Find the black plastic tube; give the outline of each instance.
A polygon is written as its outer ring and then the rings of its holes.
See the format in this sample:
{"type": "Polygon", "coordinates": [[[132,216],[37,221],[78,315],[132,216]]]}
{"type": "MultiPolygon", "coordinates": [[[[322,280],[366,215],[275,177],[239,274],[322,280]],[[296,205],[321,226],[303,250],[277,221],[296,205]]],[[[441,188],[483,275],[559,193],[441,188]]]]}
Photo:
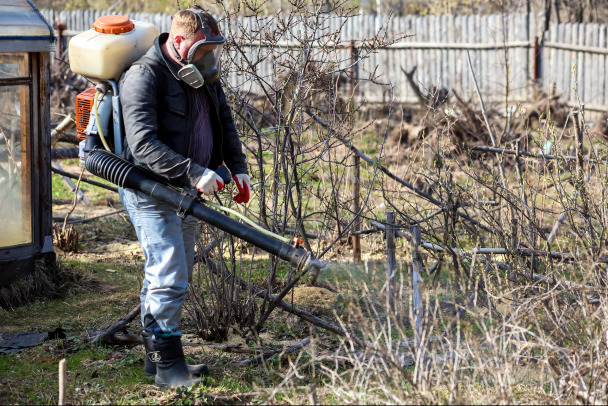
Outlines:
{"type": "Polygon", "coordinates": [[[85,165],[88,171],[121,187],[133,189],[144,193],[170,206],[174,207],[181,216],[191,215],[213,226],[252,244],[292,264],[299,269],[306,267],[310,256],[309,252],[299,247],[294,247],[254,229],[204,205],[196,198],[177,189],[158,178],[154,179],[154,175],[111,153],[100,149],[96,149],[89,152],[85,161],[85,165]]]}
{"type": "Polygon", "coordinates": [[[51,152],[51,159],[53,160],[64,159],[77,158],[79,155],[79,149],[77,148],[66,148],[62,149],[52,149],[51,152]]]}

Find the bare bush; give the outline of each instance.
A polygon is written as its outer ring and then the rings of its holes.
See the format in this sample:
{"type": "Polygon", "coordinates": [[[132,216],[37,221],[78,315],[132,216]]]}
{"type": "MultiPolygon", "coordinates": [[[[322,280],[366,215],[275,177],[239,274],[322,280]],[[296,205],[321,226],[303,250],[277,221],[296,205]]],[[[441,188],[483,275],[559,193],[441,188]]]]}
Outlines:
{"type": "MultiPolygon", "coordinates": [[[[227,44],[227,59],[223,64],[225,76],[236,76],[241,84],[235,88],[228,87],[238,128],[244,136],[254,183],[252,200],[258,204],[249,206],[244,212],[265,228],[279,234],[302,236],[304,247],[320,258],[331,251],[349,232],[356,217],[350,210],[348,173],[350,153],[343,145],[357,135],[353,118],[360,107],[351,95],[360,80],[378,80],[373,77],[355,78],[352,65],[363,60],[372,52],[400,38],[386,39],[386,30],[383,26],[376,36],[362,41],[359,53],[354,60],[350,45],[341,41],[341,32],[345,23],[353,14],[341,4],[328,13],[320,3],[311,5],[293,1],[291,12],[258,17],[251,27],[242,27],[239,20],[226,11],[228,34],[233,40],[227,44]],[[272,72],[259,72],[256,65],[263,59],[270,60],[275,68],[272,72]],[[315,245],[308,238],[311,233],[324,236],[315,245]]],[[[266,294],[257,308],[258,316],[252,316],[253,291],[245,289],[224,292],[225,284],[213,285],[214,272],[224,272],[247,283],[251,282],[251,270],[236,269],[243,258],[243,244],[225,241],[220,243],[213,257],[214,265],[204,272],[206,287],[214,286],[218,298],[227,298],[228,302],[216,308],[214,314],[229,314],[235,300],[248,307],[247,311],[237,305],[232,316],[223,318],[221,332],[215,336],[223,339],[228,326],[235,322],[236,314],[242,314],[241,321],[247,320],[246,334],[257,335],[274,309],[308,271],[289,269],[285,278],[277,282],[277,259],[271,256],[268,261],[266,294]],[[233,260],[231,270],[221,264],[222,251],[233,260]]],[[[253,264],[262,254],[253,250],[248,258],[253,264]]],[[[244,4],[254,12],[256,4],[244,4]]],[[[364,211],[369,211],[368,204],[363,204],[364,211]]]]}
{"type": "MultiPolygon", "coordinates": [[[[289,365],[274,372],[282,378],[268,401],[278,393],[298,399],[302,373],[320,377],[325,386],[309,386],[309,402],[330,395],[337,402],[378,403],[426,403],[605,402],[607,365],[606,280],[606,184],[605,139],[589,131],[582,108],[571,112],[552,97],[534,105],[534,121],[522,106],[503,106],[498,110],[511,112],[507,120],[461,99],[450,90],[443,105],[430,93],[422,127],[407,143],[386,143],[395,127],[395,106],[389,102],[385,116],[369,124],[356,120],[365,100],[356,94],[358,81],[365,80],[390,88],[376,77],[356,78],[352,66],[389,41],[381,29],[376,37],[364,40],[355,61],[347,45],[340,42],[340,25],[328,22],[348,19],[351,11],[338,7],[330,15],[321,4],[306,5],[294,1],[292,12],[259,18],[254,27],[239,27],[240,36],[228,45],[225,73],[239,78],[240,86],[229,89],[239,130],[244,134],[254,186],[254,203],[243,212],[277,234],[303,236],[305,247],[319,258],[330,259],[349,252],[355,223],[368,225],[364,242],[367,252],[385,250],[378,232],[387,211],[395,212],[397,235],[408,241],[403,256],[408,264],[412,262],[411,226],[422,227],[421,268],[425,268],[421,320],[412,305],[411,272],[402,272],[391,288],[385,279],[361,277],[359,268],[352,266],[345,271],[350,283],[336,285],[348,304],[336,309],[330,329],[341,337],[332,344],[315,344],[314,334],[310,350],[290,359],[289,365]],[[350,180],[354,155],[362,159],[361,203],[354,213],[350,180]],[[257,71],[257,61],[270,58],[276,68],[270,72],[257,71]],[[372,157],[356,146],[373,133],[372,157]],[[392,166],[382,164],[390,146],[392,166]],[[383,300],[389,292],[395,292],[391,300],[383,300]],[[462,137],[468,131],[475,141],[462,137]]],[[[198,285],[193,286],[192,311],[205,338],[224,338],[230,326],[239,325],[243,335],[258,337],[275,308],[306,275],[289,268],[280,278],[277,259],[270,257],[265,264],[267,277],[262,289],[253,284],[254,263],[264,254],[226,237],[215,236],[216,248],[199,250],[205,258],[198,285]]],[[[227,11],[228,26],[236,27],[240,22],[227,11]]],[[[330,266],[321,280],[338,271],[330,266]]]]}

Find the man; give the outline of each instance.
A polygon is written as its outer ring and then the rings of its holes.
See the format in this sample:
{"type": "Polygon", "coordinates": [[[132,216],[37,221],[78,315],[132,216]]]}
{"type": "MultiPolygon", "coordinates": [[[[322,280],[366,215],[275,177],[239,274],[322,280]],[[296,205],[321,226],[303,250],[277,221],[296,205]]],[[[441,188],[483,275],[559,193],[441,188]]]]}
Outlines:
{"type": "MultiPolygon", "coordinates": [[[[223,179],[214,171],[224,163],[232,173],[239,192],[233,199],[239,203],[248,203],[250,184],[245,158],[232,116],[219,80],[219,58],[225,38],[221,35],[216,21],[210,14],[198,7],[180,11],[173,16],[171,32],[161,34],[147,53],[126,72],[120,82],[122,110],[125,127],[124,158],[152,171],[178,186],[191,190],[195,188],[206,197],[224,187],[223,179]]],[[[180,218],[176,210],[142,193],[128,189],[120,189],[121,199],[130,216],[145,256],[145,276],[141,293],[143,335],[146,346],[146,373],[156,373],[155,382],[160,387],[188,386],[199,381],[192,376],[208,372],[205,365],[191,366],[186,364],[182,348],[180,326],[182,305],[188,293],[187,285],[192,277],[197,220],[191,216],[180,218]]]]}

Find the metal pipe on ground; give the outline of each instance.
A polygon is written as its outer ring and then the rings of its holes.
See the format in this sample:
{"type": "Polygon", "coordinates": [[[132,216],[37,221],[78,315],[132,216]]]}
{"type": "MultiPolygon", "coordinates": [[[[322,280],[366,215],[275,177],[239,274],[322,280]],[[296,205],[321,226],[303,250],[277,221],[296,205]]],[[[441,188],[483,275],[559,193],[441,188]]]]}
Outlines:
{"type": "Polygon", "coordinates": [[[78,178],[82,182],[97,186],[104,189],[114,192],[118,193],[118,188],[111,186],[109,186],[99,182],[82,177],[82,178],[78,176],[51,166],[51,171],[64,177],[78,180],[78,178]]]}

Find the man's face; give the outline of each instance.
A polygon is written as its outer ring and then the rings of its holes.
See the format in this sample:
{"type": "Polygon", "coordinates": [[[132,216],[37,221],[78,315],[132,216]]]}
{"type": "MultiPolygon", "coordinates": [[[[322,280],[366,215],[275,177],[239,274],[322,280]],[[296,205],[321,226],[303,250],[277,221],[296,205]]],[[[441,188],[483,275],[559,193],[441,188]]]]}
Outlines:
{"type": "MultiPolygon", "coordinates": [[[[180,36],[175,36],[175,43],[179,53],[182,58],[186,60],[189,51],[193,45],[202,40],[206,38],[202,31],[198,31],[195,37],[191,39],[186,39],[180,36]]],[[[199,46],[191,62],[191,63],[195,63],[208,53],[216,49],[218,45],[216,44],[209,44],[205,45],[199,46]]]]}
{"type": "Polygon", "coordinates": [[[217,44],[207,44],[209,45],[205,45],[199,46],[194,55],[192,63],[195,63],[205,56],[205,55],[214,50],[217,48],[217,44]]]}

